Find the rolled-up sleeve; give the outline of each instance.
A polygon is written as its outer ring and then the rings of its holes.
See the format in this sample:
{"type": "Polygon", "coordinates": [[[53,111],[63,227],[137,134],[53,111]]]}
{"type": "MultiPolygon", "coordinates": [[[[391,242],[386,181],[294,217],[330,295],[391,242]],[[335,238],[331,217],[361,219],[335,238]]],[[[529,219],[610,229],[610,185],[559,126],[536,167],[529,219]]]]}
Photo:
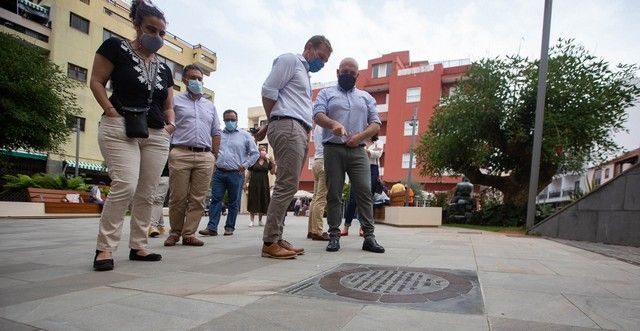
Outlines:
{"type": "Polygon", "coordinates": [[[253,138],[249,135],[248,135],[244,138],[246,139],[245,144],[246,151],[247,155],[247,159],[243,165],[246,168],[248,168],[256,163],[260,155],[255,142],[253,138]]]}
{"type": "Polygon", "coordinates": [[[212,106],[213,115],[213,119],[211,127],[211,135],[212,137],[217,136],[221,136],[220,123],[218,116],[215,106],[212,106]]]}
{"type": "Polygon", "coordinates": [[[316,100],[313,107],[313,116],[315,119],[315,116],[319,113],[327,113],[328,104],[327,97],[327,89],[322,89],[318,94],[316,98],[316,100]]]}
{"type": "Polygon", "coordinates": [[[263,84],[262,89],[262,96],[272,100],[277,101],[280,90],[285,87],[285,86],[294,75],[295,71],[295,67],[297,59],[295,55],[291,54],[283,54],[274,60],[271,72],[263,84]]]}
{"type": "Polygon", "coordinates": [[[374,98],[372,96],[368,95],[366,99],[367,111],[368,115],[367,116],[367,123],[369,124],[376,123],[380,125],[381,125],[381,121],[378,114],[376,107],[376,102],[374,98]]]}

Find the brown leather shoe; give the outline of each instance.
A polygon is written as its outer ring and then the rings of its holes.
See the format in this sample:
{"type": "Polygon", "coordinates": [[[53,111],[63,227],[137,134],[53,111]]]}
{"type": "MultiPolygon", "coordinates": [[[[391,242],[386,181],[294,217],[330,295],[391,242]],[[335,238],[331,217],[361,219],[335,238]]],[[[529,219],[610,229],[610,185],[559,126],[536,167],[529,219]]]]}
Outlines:
{"type": "Polygon", "coordinates": [[[303,255],[304,253],[304,248],[300,247],[293,247],[288,241],[284,240],[279,240],[278,243],[282,248],[295,252],[298,255],[303,255]]]}
{"type": "Polygon", "coordinates": [[[204,229],[199,231],[198,233],[202,235],[209,236],[217,236],[218,234],[216,230],[211,230],[207,228],[204,229]]]}
{"type": "Polygon", "coordinates": [[[234,231],[230,229],[225,229],[224,234],[224,236],[229,236],[233,235],[234,231]]]}
{"type": "Polygon", "coordinates": [[[263,244],[262,251],[262,257],[265,257],[279,259],[292,259],[296,257],[297,253],[293,251],[287,250],[277,243],[273,243],[268,246],[263,244]]]}
{"type": "Polygon", "coordinates": [[[175,246],[176,244],[180,239],[180,237],[175,235],[170,235],[164,242],[164,246],[175,246]]]}
{"type": "Polygon", "coordinates": [[[311,239],[313,234],[312,232],[308,232],[307,235],[307,239],[311,239]]]}
{"type": "Polygon", "coordinates": [[[311,239],[315,241],[329,241],[329,236],[327,232],[324,232],[320,235],[313,233],[311,235],[311,239]]]}
{"type": "Polygon", "coordinates": [[[344,226],[343,229],[340,234],[342,236],[347,236],[350,234],[348,233],[349,227],[345,226],[344,226]]]}
{"type": "Polygon", "coordinates": [[[205,243],[194,236],[189,236],[187,237],[183,237],[182,242],[183,245],[194,246],[203,246],[204,244],[205,243]]]}

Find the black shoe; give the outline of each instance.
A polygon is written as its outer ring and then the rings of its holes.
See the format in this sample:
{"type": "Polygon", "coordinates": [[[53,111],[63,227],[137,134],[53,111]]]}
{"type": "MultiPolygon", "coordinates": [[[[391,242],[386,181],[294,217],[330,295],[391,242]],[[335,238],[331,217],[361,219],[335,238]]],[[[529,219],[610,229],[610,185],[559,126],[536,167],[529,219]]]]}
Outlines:
{"type": "Polygon", "coordinates": [[[129,260],[136,261],[153,261],[151,262],[160,261],[163,257],[159,254],[152,253],[145,256],[138,255],[137,252],[140,250],[131,249],[130,252],[129,256],[129,260]]]}
{"type": "Polygon", "coordinates": [[[106,271],[113,270],[114,268],[114,263],[113,259],[111,259],[97,260],[97,257],[100,252],[101,251],[96,250],[96,253],[94,258],[93,267],[95,271],[106,271]]]}
{"type": "Polygon", "coordinates": [[[340,237],[330,236],[328,246],[327,244],[326,251],[333,252],[337,251],[340,249],[339,238],[340,237]]]}
{"type": "Polygon", "coordinates": [[[362,248],[363,250],[372,252],[377,253],[384,253],[385,251],[384,247],[378,244],[374,238],[368,238],[364,240],[362,248]]]}

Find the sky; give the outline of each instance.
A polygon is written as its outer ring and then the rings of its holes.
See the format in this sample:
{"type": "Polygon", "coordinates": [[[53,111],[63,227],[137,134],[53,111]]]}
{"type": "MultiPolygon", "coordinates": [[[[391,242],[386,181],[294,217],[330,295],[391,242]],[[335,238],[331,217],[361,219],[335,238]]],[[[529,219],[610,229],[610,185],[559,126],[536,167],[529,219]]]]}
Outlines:
{"type": "MultiPolygon", "coordinates": [[[[387,53],[409,50],[412,61],[436,61],[468,58],[474,61],[482,58],[517,54],[539,59],[540,54],[544,0],[460,0],[438,1],[429,0],[359,1],[335,0],[310,1],[280,0],[154,0],[155,4],[165,12],[170,32],[193,44],[199,43],[216,52],[218,61],[217,71],[205,79],[205,86],[216,91],[215,104],[220,113],[226,109],[233,109],[239,112],[240,126],[246,127],[247,108],[261,105],[261,87],[270,70],[274,58],[284,53],[301,53],[308,38],[316,34],[325,35],[332,44],[334,51],[324,69],[310,76],[312,83],[335,81],[335,70],[343,57],[354,57],[363,69],[368,61],[387,53]]],[[[573,38],[593,54],[612,63],[640,63],[640,0],[556,0],[553,5],[551,29],[551,45],[559,38],[573,38]]],[[[629,110],[628,126],[632,133],[616,135],[616,140],[628,150],[640,147],[640,107],[629,110]]]]}

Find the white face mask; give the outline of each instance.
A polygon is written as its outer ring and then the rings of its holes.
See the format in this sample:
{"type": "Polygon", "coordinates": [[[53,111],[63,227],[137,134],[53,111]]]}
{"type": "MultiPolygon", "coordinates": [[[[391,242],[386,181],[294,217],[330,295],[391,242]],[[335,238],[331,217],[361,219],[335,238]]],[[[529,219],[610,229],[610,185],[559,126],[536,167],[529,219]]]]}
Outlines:
{"type": "Polygon", "coordinates": [[[191,92],[195,94],[202,94],[203,90],[203,83],[200,81],[196,79],[190,79],[192,80],[188,80],[187,87],[187,89],[191,92]]]}

